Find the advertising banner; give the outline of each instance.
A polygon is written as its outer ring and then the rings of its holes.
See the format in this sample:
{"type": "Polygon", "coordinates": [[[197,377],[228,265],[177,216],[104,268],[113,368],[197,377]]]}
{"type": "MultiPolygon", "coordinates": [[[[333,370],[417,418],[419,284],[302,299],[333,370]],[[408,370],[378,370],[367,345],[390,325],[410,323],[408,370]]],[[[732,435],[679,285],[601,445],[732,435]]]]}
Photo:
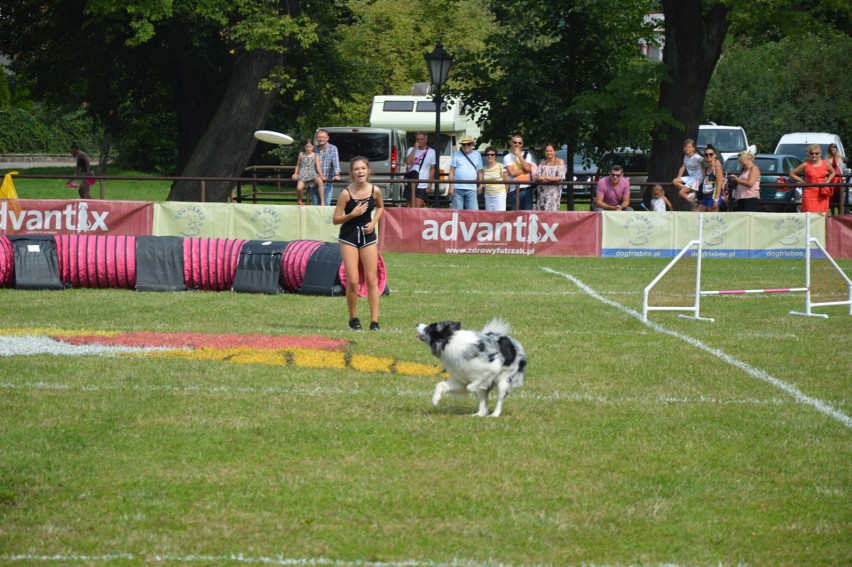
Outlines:
{"type": "Polygon", "coordinates": [[[489,254],[567,256],[596,256],[600,254],[600,214],[587,212],[489,211],[475,211],[393,208],[386,210],[380,226],[379,244],[382,251],[451,254],[489,254]]]}
{"type": "Polygon", "coordinates": [[[852,258],[852,215],[839,215],[826,218],[826,238],[827,244],[826,248],[829,254],[835,259],[840,258],[847,259],[852,258]]]}
{"type": "Polygon", "coordinates": [[[154,218],[154,232],[158,235],[256,240],[286,241],[305,240],[337,241],[339,227],[332,224],[333,207],[252,204],[165,202],[156,204],[154,218]]]}
{"type": "Polygon", "coordinates": [[[301,228],[299,208],[293,206],[275,205],[231,204],[231,223],[227,238],[251,240],[291,241],[301,239],[301,228]]]}
{"type": "MultiPolygon", "coordinates": [[[[726,258],[803,258],[806,238],[805,228],[806,218],[804,214],[751,213],[625,212],[603,213],[602,257],[673,257],[692,240],[698,240],[698,221],[703,217],[703,248],[705,257],[726,258]]],[[[824,242],[825,232],[823,215],[810,216],[811,236],[824,242]]]]}
{"type": "Polygon", "coordinates": [[[143,236],[152,234],[154,211],[153,203],[132,201],[82,200],[49,200],[3,199],[0,203],[0,235],[54,235],[67,234],[143,236]]]}
{"type": "Polygon", "coordinates": [[[232,238],[230,234],[231,224],[231,209],[232,205],[224,203],[209,203],[166,201],[157,204],[155,209],[154,224],[154,233],[159,236],[179,236],[193,238],[232,238]]]}
{"type": "MultiPolygon", "coordinates": [[[[311,240],[318,240],[332,242],[337,242],[339,233],[340,227],[333,224],[332,220],[334,211],[334,207],[328,206],[323,207],[317,206],[307,206],[303,207],[299,207],[302,239],[311,240]]],[[[379,231],[382,227],[382,221],[379,225],[379,231]]]]}
{"type": "MultiPolygon", "coordinates": [[[[777,213],[751,213],[752,224],[750,233],[751,239],[751,258],[783,258],[804,259],[807,242],[806,224],[808,216],[802,213],[781,214],[777,213]]],[[[825,215],[816,213],[810,213],[810,237],[816,239],[825,247],[825,215]]],[[[814,250],[813,255],[820,258],[823,254],[818,250],[814,250]]]]}

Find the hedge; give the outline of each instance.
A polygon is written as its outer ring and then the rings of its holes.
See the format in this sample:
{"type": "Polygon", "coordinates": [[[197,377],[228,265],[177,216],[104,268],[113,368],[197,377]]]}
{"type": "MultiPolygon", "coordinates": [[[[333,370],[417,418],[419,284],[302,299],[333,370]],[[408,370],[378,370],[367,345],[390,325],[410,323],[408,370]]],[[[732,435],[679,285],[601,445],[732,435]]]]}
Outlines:
{"type": "Polygon", "coordinates": [[[68,153],[71,142],[76,140],[82,149],[91,155],[97,155],[102,133],[101,128],[97,127],[93,119],[82,111],[66,114],[41,111],[29,111],[21,109],[0,109],[0,154],[61,154],[68,153]]]}

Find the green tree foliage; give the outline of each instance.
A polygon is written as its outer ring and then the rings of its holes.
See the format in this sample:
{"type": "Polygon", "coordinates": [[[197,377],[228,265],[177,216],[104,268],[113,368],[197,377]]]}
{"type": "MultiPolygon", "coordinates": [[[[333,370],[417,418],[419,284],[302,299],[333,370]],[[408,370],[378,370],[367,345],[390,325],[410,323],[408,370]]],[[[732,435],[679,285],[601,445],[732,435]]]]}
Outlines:
{"type": "Polygon", "coordinates": [[[12,100],[8,82],[6,74],[4,70],[0,68],[0,109],[6,109],[10,108],[12,100]]]}
{"type": "Polygon", "coordinates": [[[17,108],[0,110],[0,153],[10,153],[31,154],[36,153],[59,154],[68,154],[71,141],[78,141],[80,147],[89,153],[96,154],[100,137],[102,133],[92,118],[82,111],[68,113],[41,110],[33,111],[17,108]]]}
{"type": "Polygon", "coordinates": [[[852,38],[845,34],[836,33],[832,35],[789,37],[751,47],[737,43],[726,50],[719,63],[708,90],[705,106],[705,116],[718,123],[742,125],[760,152],[771,152],[782,134],[797,131],[826,131],[839,134],[843,140],[852,140],[852,89],[839,71],[852,59],[852,38]]]}
{"type": "Polygon", "coordinates": [[[657,75],[656,65],[643,60],[638,47],[640,39],[653,37],[652,29],[642,21],[654,2],[645,1],[537,0],[508,0],[491,4],[499,28],[488,37],[484,50],[461,54],[458,79],[473,105],[489,108],[484,136],[500,143],[516,131],[522,132],[530,143],[539,145],[551,140],[594,153],[598,148],[622,146],[648,147],[648,131],[663,116],[655,112],[657,75]]]}
{"type": "MultiPolygon", "coordinates": [[[[292,87],[295,72],[284,55],[293,46],[306,47],[317,40],[316,27],[308,15],[311,8],[324,11],[327,3],[306,1],[281,3],[262,0],[190,0],[185,2],[134,0],[62,0],[45,4],[34,0],[8,0],[0,14],[0,50],[12,56],[15,68],[33,78],[33,94],[42,100],[74,108],[85,106],[104,123],[115,139],[134,131],[136,138],[176,138],[177,167],[180,171],[192,164],[194,174],[223,175],[241,173],[254,142],[250,133],[266,119],[275,89],[292,87]],[[150,116],[173,116],[173,120],[150,120],[150,116]],[[146,125],[161,128],[143,133],[138,130],[146,125]]],[[[218,199],[228,191],[213,192],[218,199]]]]}

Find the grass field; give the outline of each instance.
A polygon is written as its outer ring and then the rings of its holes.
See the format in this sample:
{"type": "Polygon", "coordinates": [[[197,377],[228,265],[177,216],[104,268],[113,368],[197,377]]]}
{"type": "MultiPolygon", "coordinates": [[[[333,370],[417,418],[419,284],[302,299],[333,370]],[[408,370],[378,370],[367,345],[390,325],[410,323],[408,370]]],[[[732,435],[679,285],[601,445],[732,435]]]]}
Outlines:
{"type": "MultiPolygon", "coordinates": [[[[19,198],[26,199],[78,199],[77,189],[66,187],[68,179],[74,171],[74,167],[37,167],[17,170],[22,175],[45,176],[65,176],[61,179],[21,178],[17,176],[13,177],[14,182],[19,198]]],[[[106,180],[104,187],[104,198],[111,200],[165,201],[169,193],[171,182],[167,181],[106,180]]],[[[149,177],[152,175],[134,171],[110,167],[108,175],[119,177],[149,177]]],[[[91,193],[94,198],[99,198],[100,185],[96,183],[91,189],[91,193]]],[[[0,172],[4,174],[9,173],[7,169],[0,172]]]]}
{"type": "MultiPolygon", "coordinates": [[[[650,325],[641,323],[642,288],[664,267],[664,261],[587,258],[532,258],[385,254],[392,293],[382,299],[382,332],[348,332],[344,299],[205,292],[139,293],[120,290],[1,291],[0,336],[120,332],[238,334],[314,337],[348,341],[344,363],[331,355],[242,350],[223,357],[169,352],[130,356],[21,355],[0,357],[0,563],[37,564],[359,565],[391,566],[604,565],[852,565],[852,413],[850,397],[852,319],[844,307],[825,307],[828,319],[792,317],[787,312],[805,307],[801,293],[704,298],[701,312],[717,322],[688,321],[669,313],[652,313],[650,325]],[[436,359],[414,338],[414,324],[454,318],[475,329],[496,314],[510,322],[531,360],[524,387],[509,396],[500,419],[474,418],[474,398],[445,398],[436,409],[430,405],[436,359]]],[[[705,289],[795,287],[804,280],[803,262],[791,260],[705,260],[705,289]]]]}

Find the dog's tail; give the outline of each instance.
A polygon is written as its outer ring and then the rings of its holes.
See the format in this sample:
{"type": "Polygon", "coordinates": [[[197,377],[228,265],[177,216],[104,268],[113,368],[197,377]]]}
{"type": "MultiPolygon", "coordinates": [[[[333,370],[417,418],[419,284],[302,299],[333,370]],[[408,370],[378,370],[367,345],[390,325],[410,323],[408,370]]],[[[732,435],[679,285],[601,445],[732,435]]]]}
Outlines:
{"type": "Polygon", "coordinates": [[[510,333],[511,329],[510,325],[505,321],[498,317],[494,317],[486,324],[482,331],[483,333],[488,334],[506,335],[510,333]]]}

